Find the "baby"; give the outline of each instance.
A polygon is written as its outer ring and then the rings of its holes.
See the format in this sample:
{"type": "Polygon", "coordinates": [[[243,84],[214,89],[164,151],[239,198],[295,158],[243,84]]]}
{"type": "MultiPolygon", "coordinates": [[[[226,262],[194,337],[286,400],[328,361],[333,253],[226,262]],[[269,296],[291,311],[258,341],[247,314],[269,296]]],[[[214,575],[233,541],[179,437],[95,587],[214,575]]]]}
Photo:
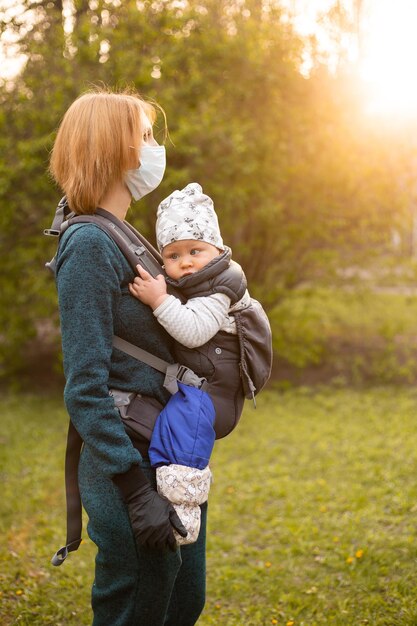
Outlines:
{"type": "MultiPolygon", "coordinates": [[[[175,191],[158,206],[156,228],[157,244],[163,259],[166,278],[161,274],[155,278],[138,265],[138,275],[130,286],[131,294],[151,307],[158,321],[177,342],[176,355],[178,362],[191,368],[199,375],[207,378],[209,385],[207,390],[216,409],[216,436],[223,436],[231,430],[239,418],[244,400],[241,383],[239,365],[240,352],[235,321],[232,312],[247,307],[250,300],[242,268],[231,259],[231,251],[223,242],[212,200],[204,194],[199,183],[190,183],[181,191],[175,191]],[[167,283],[176,287],[184,297],[183,301],[167,292],[167,283]]],[[[197,538],[199,526],[195,521],[197,506],[207,500],[211,475],[208,467],[190,472],[190,468],[178,465],[171,459],[172,465],[157,467],[158,491],[172,501],[189,534],[185,540],[177,536],[178,542],[187,543],[197,538]],[[192,501],[196,493],[199,500],[192,501]]],[[[152,441],[149,453],[152,464],[152,441]]]]}
{"type": "Polygon", "coordinates": [[[157,244],[162,256],[167,277],[152,278],[149,273],[138,266],[139,275],[130,287],[131,293],[150,306],[159,323],[176,339],[175,356],[177,362],[190,368],[199,375],[208,379],[210,395],[213,401],[216,413],[215,429],[217,438],[225,437],[236,425],[241,415],[244,402],[240,366],[242,347],[239,343],[234,312],[247,308],[251,300],[246,288],[246,279],[241,267],[231,259],[231,251],[223,242],[212,200],[202,192],[201,185],[191,182],[181,191],[175,191],[158,206],[156,229],[157,244]],[[182,301],[178,298],[167,294],[167,283],[176,287],[184,297],[182,301]]]}

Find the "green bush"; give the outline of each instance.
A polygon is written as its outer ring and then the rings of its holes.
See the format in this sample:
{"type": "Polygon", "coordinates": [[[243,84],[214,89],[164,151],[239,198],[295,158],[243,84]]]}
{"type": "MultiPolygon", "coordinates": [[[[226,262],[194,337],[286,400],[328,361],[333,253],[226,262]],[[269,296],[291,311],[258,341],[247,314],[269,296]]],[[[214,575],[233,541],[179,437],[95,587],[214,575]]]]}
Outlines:
{"type": "Polygon", "coordinates": [[[315,380],[331,380],[349,383],[410,383],[417,380],[417,297],[406,293],[381,292],[364,289],[317,288],[295,290],[270,312],[276,361],[276,371],[279,379],[296,381],[315,380]]]}

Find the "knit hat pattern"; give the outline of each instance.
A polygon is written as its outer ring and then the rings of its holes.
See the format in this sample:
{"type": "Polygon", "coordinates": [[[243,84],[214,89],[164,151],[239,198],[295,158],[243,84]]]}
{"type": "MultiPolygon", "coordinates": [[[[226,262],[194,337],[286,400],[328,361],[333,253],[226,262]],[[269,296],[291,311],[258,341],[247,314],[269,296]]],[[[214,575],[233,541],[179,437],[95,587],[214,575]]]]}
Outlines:
{"type": "Polygon", "coordinates": [[[156,232],[157,244],[160,251],[168,244],[181,240],[198,240],[203,241],[223,250],[224,246],[212,199],[203,193],[201,185],[197,183],[189,183],[184,189],[175,191],[166,198],[159,204],[157,212],[156,232]]]}

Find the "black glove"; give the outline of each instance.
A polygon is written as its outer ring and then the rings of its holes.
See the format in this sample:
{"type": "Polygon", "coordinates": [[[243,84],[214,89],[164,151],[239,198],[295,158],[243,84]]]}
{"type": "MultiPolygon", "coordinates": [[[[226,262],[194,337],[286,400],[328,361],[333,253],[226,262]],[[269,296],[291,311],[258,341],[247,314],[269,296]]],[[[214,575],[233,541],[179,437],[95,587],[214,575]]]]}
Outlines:
{"type": "Polygon", "coordinates": [[[114,476],[113,480],[120,490],[128,508],[128,512],[134,535],[139,546],[161,549],[169,548],[174,551],[177,549],[177,544],[173,531],[173,527],[183,537],[187,536],[187,532],[171,503],[152,488],[140,466],[136,465],[130,468],[127,473],[114,476]]]}

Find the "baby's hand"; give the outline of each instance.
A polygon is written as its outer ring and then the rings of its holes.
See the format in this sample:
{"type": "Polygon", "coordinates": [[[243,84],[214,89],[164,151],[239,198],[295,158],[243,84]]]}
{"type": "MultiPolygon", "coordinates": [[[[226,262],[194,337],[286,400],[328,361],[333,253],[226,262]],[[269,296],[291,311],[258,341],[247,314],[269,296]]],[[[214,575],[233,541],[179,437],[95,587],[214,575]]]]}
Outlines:
{"type": "Polygon", "coordinates": [[[136,266],[139,274],[129,286],[130,293],[144,303],[150,306],[154,310],[164,301],[167,296],[166,282],[164,276],[161,274],[154,278],[144,269],[139,265],[136,266]]]}

